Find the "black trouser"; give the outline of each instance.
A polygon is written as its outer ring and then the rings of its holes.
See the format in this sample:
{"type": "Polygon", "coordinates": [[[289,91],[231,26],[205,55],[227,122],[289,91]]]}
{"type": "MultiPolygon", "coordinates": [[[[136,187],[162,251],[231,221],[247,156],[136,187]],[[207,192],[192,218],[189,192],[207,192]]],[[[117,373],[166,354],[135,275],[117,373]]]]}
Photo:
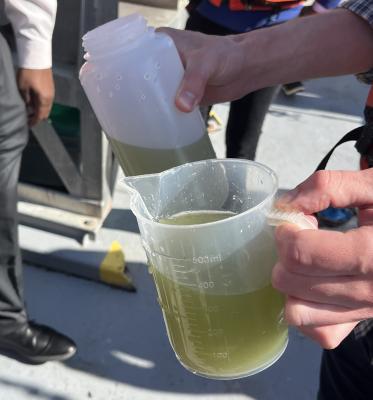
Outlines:
{"type": "MultiPolygon", "coordinates": [[[[226,148],[227,146],[226,156],[232,158],[244,158],[253,160],[255,157],[256,150],[265,117],[275,93],[278,87],[271,87],[258,90],[249,94],[238,100],[231,102],[229,116],[226,131],[226,148]]],[[[192,11],[186,25],[186,30],[197,31],[207,34],[218,35],[222,36],[237,33],[216,24],[194,11],[192,11]]],[[[206,118],[208,114],[207,110],[202,110],[202,114],[206,118]]]]}
{"type": "Polygon", "coordinates": [[[318,400],[369,400],[373,399],[373,328],[363,335],[359,335],[355,329],[335,350],[324,350],[322,359],[320,375],[320,382],[318,400]]]}
{"type": "Polygon", "coordinates": [[[18,241],[17,206],[17,186],[22,152],[27,142],[28,133],[25,106],[19,94],[16,84],[10,51],[2,35],[0,33],[0,333],[6,330],[7,326],[15,320],[21,322],[25,320],[26,316],[24,308],[22,284],[22,265],[18,241]]]}

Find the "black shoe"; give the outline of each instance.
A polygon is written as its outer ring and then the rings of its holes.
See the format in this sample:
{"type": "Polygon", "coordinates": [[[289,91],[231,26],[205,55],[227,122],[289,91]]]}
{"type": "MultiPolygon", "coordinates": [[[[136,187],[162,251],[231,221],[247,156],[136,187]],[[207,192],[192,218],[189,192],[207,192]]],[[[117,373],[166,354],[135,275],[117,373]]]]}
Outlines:
{"type": "Polygon", "coordinates": [[[37,324],[29,320],[23,324],[19,324],[11,332],[4,334],[0,334],[0,353],[10,356],[13,356],[20,361],[32,363],[43,363],[47,361],[58,361],[65,360],[73,356],[76,352],[76,344],[69,338],[47,326],[37,324]]]}

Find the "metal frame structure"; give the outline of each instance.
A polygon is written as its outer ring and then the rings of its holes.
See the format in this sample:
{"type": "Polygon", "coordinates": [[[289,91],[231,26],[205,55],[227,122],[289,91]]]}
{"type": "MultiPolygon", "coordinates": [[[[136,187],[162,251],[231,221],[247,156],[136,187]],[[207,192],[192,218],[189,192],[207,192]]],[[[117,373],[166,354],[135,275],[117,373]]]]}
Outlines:
{"type": "Polygon", "coordinates": [[[118,0],[58,0],[58,9],[53,41],[53,71],[56,89],[55,102],[64,105],[80,109],[80,164],[76,165],[59,137],[49,122],[43,122],[33,129],[33,134],[66,188],[67,193],[65,193],[39,186],[20,183],[19,188],[20,203],[19,210],[21,222],[34,226],[70,235],[75,230],[77,234],[84,233],[94,234],[100,227],[103,220],[111,209],[111,202],[117,170],[117,164],[81,87],[78,76],[83,61],[83,51],[81,45],[81,37],[89,30],[118,16],[118,0]],[[76,214],[74,219],[71,213],[76,214]]]}
{"type": "MultiPolygon", "coordinates": [[[[69,141],[63,141],[49,122],[42,123],[33,129],[33,135],[58,176],[64,187],[65,192],[34,184],[19,183],[18,210],[22,224],[20,228],[20,242],[24,260],[50,269],[104,282],[130,290],[134,288],[125,272],[125,254],[115,241],[107,248],[99,241],[92,241],[112,206],[112,198],[118,169],[118,165],[95,117],[80,84],[78,74],[83,61],[83,50],[81,46],[81,39],[84,33],[118,16],[118,8],[121,16],[136,12],[144,14],[152,25],[184,25],[179,19],[185,20],[185,15],[176,4],[181,0],[134,0],[137,4],[130,4],[115,0],[58,0],[58,10],[53,39],[53,68],[56,90],[55,102],[59,104],[77,108],[80,112],[80,147],[77,158],[75,149],[68,149],[69,141]],[[143,1],[154,6],[140,5],[143,1]],[[169,9],[159,8],[167,5],[169,9]]],[[[33,162],[34,149],[30,147],[31,165],[33,162]]],[[[41,162],[37,167],[44,168],[41,162]]],[[[0,0],[0,18],[2,4],[0,0]]],[[[58,179],[54,173],[54,179],[58,179]]]]}

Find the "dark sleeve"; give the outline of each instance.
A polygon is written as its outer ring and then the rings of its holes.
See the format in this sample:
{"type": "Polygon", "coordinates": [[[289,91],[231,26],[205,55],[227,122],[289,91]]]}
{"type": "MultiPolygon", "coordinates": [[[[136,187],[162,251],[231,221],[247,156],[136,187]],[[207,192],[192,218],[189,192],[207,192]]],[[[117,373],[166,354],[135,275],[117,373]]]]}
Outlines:
{"type": "MultiPolygon", "coordinates": [[[[373,0],[347,0],[341,4],[341,7],[345,8],[349,10],[364,19],[370,24],[373,30],[373,0]]],[[[368,84],[373,84],[373,68],[366,72],[357,74],[357,78],[361,81],[368,84]]],[[[373,39],[373,31],[372,33],[372,41],[373,39]]]]}
{"type": "Polygon", "coordinates": [[[372,27],[373,29],[373,0],[347,0],[341,4],[341,7],[345,8],[356,14],[366,20],[372,27]]]}

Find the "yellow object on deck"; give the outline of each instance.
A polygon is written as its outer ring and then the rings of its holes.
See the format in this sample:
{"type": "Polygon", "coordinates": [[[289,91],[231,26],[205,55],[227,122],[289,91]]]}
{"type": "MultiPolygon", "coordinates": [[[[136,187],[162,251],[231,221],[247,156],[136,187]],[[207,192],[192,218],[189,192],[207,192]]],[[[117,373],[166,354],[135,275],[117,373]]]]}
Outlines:
{"type": "Polygon", "coordinates": [[[211,110],[209,114],[209,117],[214,119],[220,127],[223,123],[221,119],[217,113],[216,112],[216,111],[211,110]]]}
{"type": "Polygon", "coordinates": [[[100,265],[99,272],[100,276],[100,280],[111,285],[118,286],[130,291],[134,291],[136,290],[132,282],[132,280],[125,271],[125,255],[123,249],[118,241],[113,241],[106,255],[100,265]]]}

